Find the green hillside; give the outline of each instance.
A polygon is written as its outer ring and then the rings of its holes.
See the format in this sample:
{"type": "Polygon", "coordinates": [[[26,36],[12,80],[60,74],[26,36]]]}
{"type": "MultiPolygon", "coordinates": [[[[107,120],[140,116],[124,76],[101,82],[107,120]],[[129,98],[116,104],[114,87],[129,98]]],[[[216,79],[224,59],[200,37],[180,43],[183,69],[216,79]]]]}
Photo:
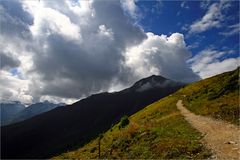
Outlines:
{"type": "Polygon", "coordinates": [[[185,105],[188,109],[196,114],[211,116],[217,119],[220,119],[239,125],[239,117],[240,113],[239,102],[239,68],[234,71],[229,72],[221,74],[217,76],[203,80],[199,82],[194,83],[178,91],[179,94],[186,95],[182,97],[183,101],[185,105]]]}
{"type": "MultiPolygon", "coordinates": [[[[238,117],[239,113],[238,88],[238,70],[226,73],[186,86],[175,93],[148,106],[137,113],[129,117],[129,124],[121,129],[120,124],[114,125],[110,130],[100,136],[101,137],[100,144],[100,158],[139,158],[178,159],[187,159],[191,158],[196,159],[203,159],[211,157],[211,152],[204,147],[201,142],[202,135],[190,126],[177,109],[176,104],[179,99],[182,99],[188,109],[197,114],[212,116],[216,118],[220,118],[235,124],[239,124],[238,117]]],[[[65,153],[53,158],[99,158],[99,138],[98,138],[85,145],[85,146],[77,150],[65,153]]]]}

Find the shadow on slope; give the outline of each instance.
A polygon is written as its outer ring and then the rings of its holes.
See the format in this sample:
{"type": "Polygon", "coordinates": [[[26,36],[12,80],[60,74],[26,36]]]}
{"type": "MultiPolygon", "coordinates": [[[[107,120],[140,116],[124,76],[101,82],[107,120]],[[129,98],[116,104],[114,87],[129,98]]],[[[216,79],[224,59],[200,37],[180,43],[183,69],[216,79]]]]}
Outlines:
{"type": "Polygon", "coordinates": [[[100,133],[105,131],[118,121],[123,115],[131,115],[153,102],[178,90],[183,84],[171,81],[159,76],[152,76],[136,83],[132,87],[119,92],[111,93],[103,93],[94,95],[68,106],[59,107],[53,110],[16,124],[5,126],[1,128],[1,148],[2,158],[47,158],[66,151],[77,148],[88,142],[100,133]]]}

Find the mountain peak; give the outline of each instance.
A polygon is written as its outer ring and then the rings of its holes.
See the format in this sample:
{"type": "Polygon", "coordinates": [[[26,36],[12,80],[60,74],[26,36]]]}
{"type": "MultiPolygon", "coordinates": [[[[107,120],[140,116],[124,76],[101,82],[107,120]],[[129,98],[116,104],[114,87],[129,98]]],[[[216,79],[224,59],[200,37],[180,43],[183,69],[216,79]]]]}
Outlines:
{"type": "Polygon", "coordinates": [[[131,115],[142,109],[147,105],[152,103],[174,92],[181,87],[180,85],[176,86],[172,86],[172,81],[162,77],[154,75],[141,80],[131,87],[121,91],[113,93],[99,93],[81,100],[71,105],[58,108],[31,118],[4,128],[5,129],[3,133],[9,133],[2,136],[8,141],[4,141],[5,149],[3,158],[47,158],[59,153],[61,148],[65,150],[69,146],[71,146],[77,142],[84,144],[92,136],[87,133],[99,133],[103,132],[113,124],[114,124],[124,115],[131,115]],[[30,152],[35,154],[31,157],[27,157],[30,152]],[[11,148],[13,145],[16,148],[13,153],[11,148]],[[19,142],[15,137],[21,137],[19,142]],[[63,132],[63,127],[68,133],[63,132]],[[30,131],[34,130],[34,134],[30,131]],[[32,145],[33,141],[36,145],[32,145]],[[162,87],[160,87],[165,84],[168,84],[162,87]]]}
{"type": "Polygon", "coordinates": [[[144,78],[136,82],[133,86],[140,86],[148,82],[151,83],[156,82],[160,83],[165,81],[169,79],[166,78],[161,76],[154,75],[151,75],[151,76],[144,78]]]}
{"type": "Polygon", "coordinates": [[[136,82],[131,88],[132,89],[138,92],[140,92],[151,89],[156,88],[163,88],[171,86],[175,86],[177,83],[179,86],[179,83],[168,79],[164,77],[157,75],[152,75],[146,78],[144,78],[136,82]]]}

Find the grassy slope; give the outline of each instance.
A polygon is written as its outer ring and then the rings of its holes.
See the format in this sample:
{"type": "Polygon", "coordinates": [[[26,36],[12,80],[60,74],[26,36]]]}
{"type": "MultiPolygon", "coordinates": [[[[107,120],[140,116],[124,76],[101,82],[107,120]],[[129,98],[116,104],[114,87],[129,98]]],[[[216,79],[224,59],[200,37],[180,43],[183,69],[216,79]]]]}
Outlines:
{"type": "MultiPolygon", "coordinates": [[[[130,117],[130,124],[122,129],[118,129],[118,124],[112,127],[112,129],[103,134],[103,138],[101,140],[101,158],[149,158],[172,159],[178,158],[183,159],[187,158],[202,159],[210,157],[210,152],[201,143],[201,134],[191,127],[180,114],[176,107],[176,103],[178,99],[183,99],[185,104],[189,109],[197,114],[208,115],[226,120],[233,123],[238,124],[238,116],[239,112],[238,101],[238,70],[223,74],[198,82],[192,84],[181,89],[174,94],[152,104],[130,117]]],[[[64,153],[55,158],[98,158],[98,139],[96,139],[77,150],[64,153]]]]}
{"type": "MultiPolygon", "coordinates": [[[[130,117],[130,124],[126,127],[119,130],[117,125],[113,126],[113,128],[105,133],[101,142],[101,158],[162,158],[166,159],[175,158],[197,158],[202,159],[210,156],[210,152],[205,149],[200,142],[201,135],[188,124],[180,114],[176,107],[177,96],[170,96],[152,104],[130,117]]],[[[98,138],[78,150],[63,154],[54,158],[98,158],[98,138]]]]}
{"type": "Polygon", "coordinates": [[[235,124],[239,125],[239,115],[240,111],[239,104],[239,67],[237,70],[230,72],[224,73],[214,77],[206,79],[202,81],[194,83],[182,89],[177,92],[186,96],[182,98],[186,107],[193,112],[197,114],[211,116],[217,119],[221,119],[229,122],[235,124]]]}

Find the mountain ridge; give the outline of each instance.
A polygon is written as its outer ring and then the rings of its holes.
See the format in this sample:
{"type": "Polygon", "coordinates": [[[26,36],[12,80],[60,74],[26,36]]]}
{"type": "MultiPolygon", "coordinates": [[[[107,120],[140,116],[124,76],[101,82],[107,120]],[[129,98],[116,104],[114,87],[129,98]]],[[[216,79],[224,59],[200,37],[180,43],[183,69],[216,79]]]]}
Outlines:
{"type": "Polygon", "coordinates": [[[20,112],[25,109],[25,106],[23,105],[18,101],[14,101],[12,102],[6,102],[0,103],[1,119],[1,127],[2,125],[6,125],[10,123],[11,123],[11,121],[14,117],[14,116],[20,112]]]}
{"type": "Polygon", "coordinates": [[[42,113],[49,111],[57,107],[65,105],[64,103],[58,103],[58,104],[47,102],[49,101],[45,101],[43,102],[35,103],[27,107],[16,115],[16,117],[10,122],[12,123],[16,123],[22,121],[23,121],[30,118],[42,113]]]}
{"type": "MultiPolygon", "coordinates": [[[[183,100],[184,106],[193,113],[211,118],[215,121],[226,121],[222,124],[228,124],[235,125],[234,129],[239,127],[239,68],[236,70],[220,74],[188,85],[183,87],[176,92],[145,107],[141,110],[129,117],[129,124],[123,128],[119,128],[121,121],[117,124],[113,126],[107,131],[103,133],[95,139],[81,147],[74,150],[63,153],[53,158],[54,159],[139,159],[214,159],[216,158],[213,151],[204,143],[203,139],[204,135],[194,128],[185,118],[178,109],[176,105],[179,100],[183,100]]],[[[240,142],[235,139],[228,139],[227,132],[225,137],[227,137],[226,141],[222,140],[218,147],[223,148],[225,146],[235,153],[239,152],[239,147],[236,147],[240,142]]],[[[231,157],[227,159],[234,159],[236,158],[229,153],[227,154],[231,157]]],[[[211,136],[220,138],[224,133],[219,134],[221,135],[211,136]]],[[[213,129],[217,129],[206,126],[206,128],[213,129]]],[[[237,137],[238,133],[233,134],[237,137]]],[[[202,126],[208,125],[203,123],[202,126]]],[[[228,126],[224,126],[226,129],[228,126]]]]}
{"type": "Polygon", "coordinates": [[[32,104],[27,107],[24,106],[21,102],[17,101],[11,101],[9,102],[5,102],[1,103],[1,126],[3,126],[13,124],[30,118],[37,115],[51,110],[55,108],[61,106],[59,105],[64,105],[63,103],[55,104],[56,103],[51,103],[48,101],[41,102],[35,103],[32,104]],[[12,112],[15,112],[9,115],[6,113],[9,109],[9,111],[14,110],[13,106],[18,106],[22,107],[18,110],[12,112]],[[7,107],[4,106],[9,106],[7,107]]]}
{"type": "MultiPolygon", "coordinates": [[[[183,86],[183,84],[173,85],[170,83],[159,88],[151,88],[142,92],[136,92],[130,89],[126,89],[122,91],[111,93],[103,93],[92,95],[73,104],[56,108],[48,112],[36,116],[27,120],[11,125],[3,127],[1,136],[2,140],[2,158],[46,158],[62,152],[70,147],[80,146],[87,142],[100,133],[110,128],[114,124],[124,115],[132,115],[149,104],[174,92],[183,86]],[[18,143],[15,142],[18,138],[18,143]],[[35,132],[28,132],[32,130],[35,132]]],[[[177,82],[168,80],[174,84],[177,82]]]]}

